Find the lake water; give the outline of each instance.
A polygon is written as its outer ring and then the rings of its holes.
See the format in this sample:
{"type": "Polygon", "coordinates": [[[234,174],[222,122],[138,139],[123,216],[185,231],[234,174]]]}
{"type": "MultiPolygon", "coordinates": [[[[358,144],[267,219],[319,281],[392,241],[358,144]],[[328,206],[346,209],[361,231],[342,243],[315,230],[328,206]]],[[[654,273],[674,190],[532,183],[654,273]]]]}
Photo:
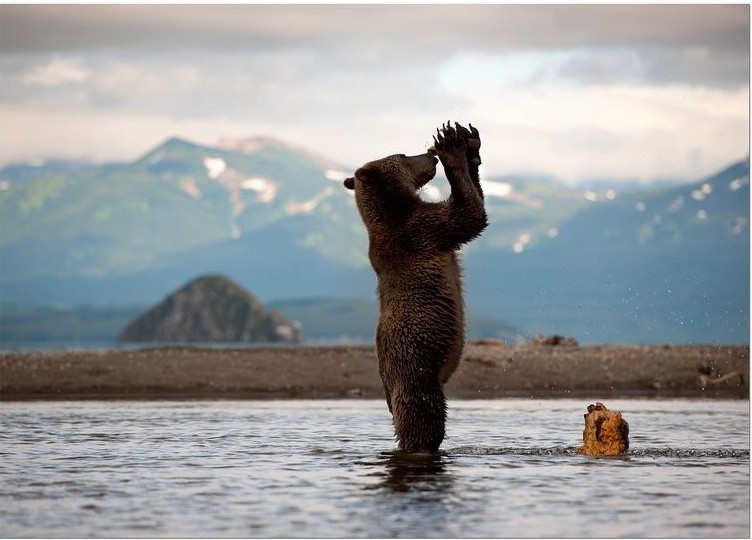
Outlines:
{"type": "Polygon", "coordinates": [[[451,401],[447,437],[438,456],[405,456],[394,452],[390,416],[383,401],[334,401],[45,402],[0,403],[0,534],[4,537],[658,537],[744,537],[750,534],[749,402],[705,400],[613,400],[605,404],[621,412],[630,425],[631,447],[628,458],[590,458],[575,454],[581,439],[587,400],[527,400],[451,401]]]}

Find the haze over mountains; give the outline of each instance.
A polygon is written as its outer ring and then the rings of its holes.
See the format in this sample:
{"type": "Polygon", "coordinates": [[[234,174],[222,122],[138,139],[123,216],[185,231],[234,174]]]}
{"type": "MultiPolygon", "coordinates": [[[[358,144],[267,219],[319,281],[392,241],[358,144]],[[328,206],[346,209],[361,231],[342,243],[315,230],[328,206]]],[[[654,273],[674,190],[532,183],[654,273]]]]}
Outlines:
{"type": "MultiPolygon", "coordinates": [[[[317,301],[326,302],[332,314],[332,300],[363,302],[375,312],[375,281],[367,260],[367,239],[351,193],[341,183],[353,168],[271,139],[227,139],[214,148],[172,138],[132,163],[100,165],[54,163],[47,166],[10,166],[0,170],[0,307],[56,304],[123,307],[151,305],[198,275],[219,273],[229,276],[266,303],[273,300],[294,310],[317,301]]],[[[624,189],[608,184],[572,188],[547,178],[499,177],[484,179],[490,223],[488,230],[464,252],[467,305],[470,316],[481,320],[502,322],[521,331],[569,334],[584,342],[700,342],[745,343],[749,341],[749,162],[744,159],[711,177],[689,184],[624,189]]],[[[435,201],[448,195],[446,182],[438,179],[425,188],[421,196],[435,201]]]]}

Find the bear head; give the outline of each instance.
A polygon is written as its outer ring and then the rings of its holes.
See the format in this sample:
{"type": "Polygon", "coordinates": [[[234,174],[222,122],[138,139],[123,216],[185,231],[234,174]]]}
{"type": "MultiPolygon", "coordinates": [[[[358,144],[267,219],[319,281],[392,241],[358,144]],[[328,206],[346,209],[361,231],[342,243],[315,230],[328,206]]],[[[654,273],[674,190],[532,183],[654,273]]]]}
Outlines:
{"type": "Polygon", "coordinates": [[[357,170],[354,177],[348,178],[344,181],[344,186],[348,189],[357,191],[356,186],[380,188],[414,194],[435,176],[438,159],[430,150],[424,154],[413,156],[406,156],[402,154],[397,154],[367,163],[357,170]]]}

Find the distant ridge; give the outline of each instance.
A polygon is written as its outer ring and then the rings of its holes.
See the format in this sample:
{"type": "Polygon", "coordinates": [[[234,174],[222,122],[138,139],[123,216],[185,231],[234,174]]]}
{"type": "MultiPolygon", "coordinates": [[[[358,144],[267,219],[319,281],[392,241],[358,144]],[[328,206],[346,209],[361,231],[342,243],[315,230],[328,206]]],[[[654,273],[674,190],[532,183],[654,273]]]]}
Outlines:
{"type": "Polygon", "coordinates": [[[308,149],[304,147],[295,145],[274,137],[268,136],[251,136],[247,137],[221,137],[217,143],[217,147],[222,149],[245,153],[251,155],[260,149],[264,148],[269,149],[273,148],[295,152],[306,157],[325,168],[353,170],[352,165],[345,165],[308,149]]]}
{"type": "MultiPolygon", "coordinates": [[[[23,310],[43,306],[114,308],[152,305],[197,275],[225,274],[266,302],[320,299],[374,299],[374,276],[367,259],[368,243],[351,191],[342,188],[342,179],[353,172],[296,146],[266,137],[229,139],[215,147],[171,137],[133,162],[84,165],[54,164],[0,168],[0,329],[14,315],[4,306],[14,305],[23,310]]],[[[463,251],[468,319],[502,322],[524,334],[572,335],[581,343],[747,343],[749,339],[749,158],[744,158],[710,176],[679,184],[622,185],[603,183],[586,187],[565,185],[549,177],[510,175],[483,177],[489,226],[480,239],[463,251]]],[[[286,313],[292,319],[305,320],[307,338],[314,339],[326,318],[333,332],[351,331],[354,324],[335,324],[336,316],[347,320],[349,312],[329,303],[331,318],[295,304],[309,319],[286,313]]],[[[449,185],[440,173],[420,194],[428,201],[449,197],[449,185]]],[[[354,310],[365,319],[374,313],[360,308],[354,310]]],[[[363,321],[356,326],[370,333],[372,325],[363,321]]],[[[35,335],[48,333],[44,326],[36,326],[35,335]]]]}

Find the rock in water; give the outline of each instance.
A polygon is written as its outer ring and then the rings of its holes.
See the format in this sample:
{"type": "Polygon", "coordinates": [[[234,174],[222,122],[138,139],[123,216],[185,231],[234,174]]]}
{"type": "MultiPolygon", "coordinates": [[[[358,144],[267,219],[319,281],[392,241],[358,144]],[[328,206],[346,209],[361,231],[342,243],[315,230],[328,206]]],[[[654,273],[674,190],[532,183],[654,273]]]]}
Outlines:
{"type": "Polygon", "coordinates": [[[298,326],[288,323],[279,312],[268,313],[254,296],[229,279],[223,276],[204,276],[191,281],[129,324],[118,339],[122,342],[154,342],[169,343],[192,342],[298,343],[302,340],[298,326]]]}

